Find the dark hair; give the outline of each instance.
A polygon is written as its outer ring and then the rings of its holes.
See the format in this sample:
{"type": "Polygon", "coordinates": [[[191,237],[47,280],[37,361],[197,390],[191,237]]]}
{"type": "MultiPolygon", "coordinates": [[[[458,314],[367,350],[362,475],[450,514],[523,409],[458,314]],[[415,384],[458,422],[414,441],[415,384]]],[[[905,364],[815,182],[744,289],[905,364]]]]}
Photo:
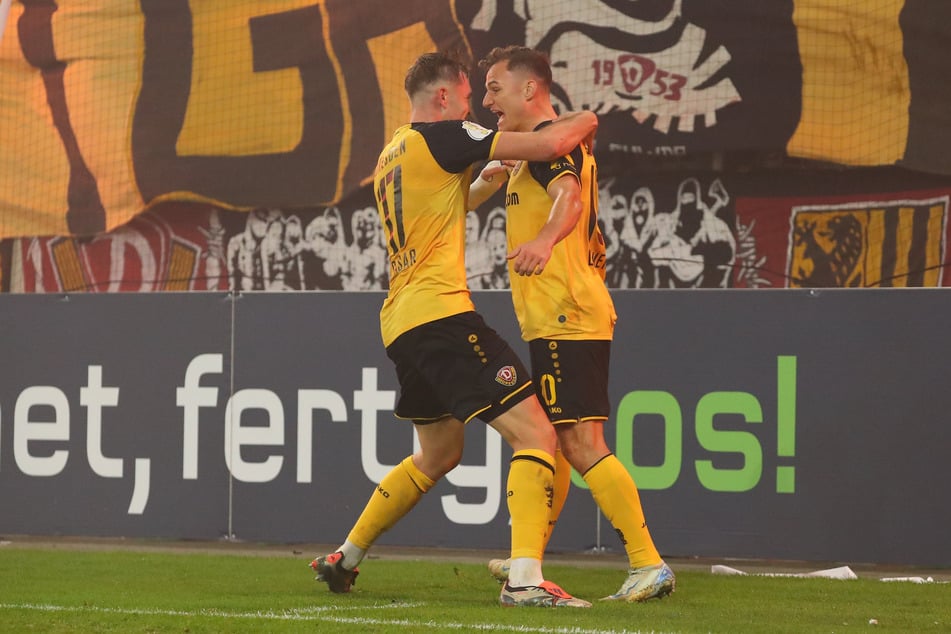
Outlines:
{"type": "Polygon", "coordinates": [[[525,70],[541,80],[546,87],[550,87],[552,83],[552,73],[548,57],[544,52],[522,46],[513,45],[505,47],[494,47],[479,63],[479,68],[486,71],[492,66],[499,62],[506,61],[509,70],[525,70]]]}
{"type": "Polygon", "coordinates": [[[440,52],[422,54],[407,71],[404,82],[404,88],[410,99],[427,86],[441,80],[457,83],[460,73],[468,78],[469,72],[468,66],[452,54],[440,52]]]}

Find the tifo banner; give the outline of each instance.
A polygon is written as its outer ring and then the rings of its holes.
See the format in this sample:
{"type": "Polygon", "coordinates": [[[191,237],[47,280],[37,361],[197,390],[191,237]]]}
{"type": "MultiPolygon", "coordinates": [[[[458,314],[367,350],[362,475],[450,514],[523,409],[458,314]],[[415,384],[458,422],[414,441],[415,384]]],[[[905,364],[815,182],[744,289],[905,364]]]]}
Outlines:
{"type": "MultiPolygon", "coordinates": [[[[229,210],[330,208],[356,193],[372,172],[378,150],[409,113],[401,79],[416,55],[436,48],[453,49],[474,62],[495,45],[525,44],[550,53],[558,108],[590,109],[602,115],[597,151],[603,178],[624,178],[634,159],[660,160],[708,152],[769,151],[849,165],[901,165],[920,171],[951,175],[951,84],[937,79],[951,73],[951,4],[920,0],[660,0],[645,2],[594,0],[417,0],[394,3],[389,0],[218,0],[198,3],[185,0],[18,0],[13,3],[0,42],[0,237],[95,235],[120,227],[154,204],[171,201],[205,203],[229,210]]],[[[474,102],[482,100],[481,76],[473,70],[474,102]]],[[[491,126],[490,114],[476,106],[473,116],[491,126]]]]}
{"type": "Polygon", "coordinates": [[[883,287],[951,286],[951,217],[949,213],[951,183],[921,175],[911,175],[891,169],[825,174],[807,170],[778,179],[748,178],[737,186],[743,193],[737,197],[735,209],[738,237],[738,251],[734,281],[736,287],[754,288],[773,287],[883,287]]]}
{"type": "Polygon", "coordinates": [[[402,88],[404,70],[420,52],[449,47],[467,53],[465,35],[450,0],[401,2],[397,11],[389,0],[295,0],[191,2],[184,0],[93,0],[55,3],[44,0],[23,0],[13,4],[0,50],[0,228],[0,235],[94,234],[122,225],[148,205],[163,200],[213,201],[226,207],[248,209],[259,206],[300,207],[335,202],[371,175],[377,153],[392,129],[408,117],[409,107],[402,88]]]}
{"type": "Polygon", "coordinates": [[[768,262],[784,267],[781,271],[789,287],[891,287],[948,285],[947,262],[949,191],[939,192],[912,192],[885,197],[818,199],[745,199],[738,214],[752,225],[757,225],[754,235],[761,233],[766,238],[759,243],[764,264],[768,262]],[[777,217],[789,220],[787,236],[770,226],[777,217]]]}
{"type": "MultiPolygon", "coordinates": [[[[948,207],[951,179],[920,175],[912,177],[896,167],[831,175],[811,169],[790,173],[729,174],[704,171],[635,174],[601,179],[599,220],[606,244],[606,282],[609,288],[729,288],[951,286],[951,220],[948,207]]],[[[206,290],[381,290],[388,287],[388,259],[370,187],[362,187],[335,206],[303,209],[258,208],[246,213],[198,203],[161,203],[113,231],[90,238],[63,236],[13,238],[0,242],[0,267],[4,272],[2,290],[16,292],[206,290]]],[[[472,290],[506,289],[510,286],[506,258],[504,191],[467,216],[466,267],[472,290]]]]}

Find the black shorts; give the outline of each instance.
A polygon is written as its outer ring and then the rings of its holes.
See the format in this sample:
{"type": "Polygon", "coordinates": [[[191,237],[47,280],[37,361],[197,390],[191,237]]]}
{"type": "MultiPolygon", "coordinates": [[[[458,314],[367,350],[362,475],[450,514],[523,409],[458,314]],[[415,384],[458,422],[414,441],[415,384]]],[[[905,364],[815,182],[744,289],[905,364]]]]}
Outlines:
{"type": "Polygon", "coordinates": [[[532,369],[537,395],[550,420],[554,424],[593,420],[607,420],[610,415],[610,403],[608,393],[608,380],[611,340],[560,340],[540,338],[529,342],[532,369]]]}
{"type": "Polygon", "coordinates": [[[421,325],[401,335],[386,348],[387,356],[394,362],[401,390],[395,412],[396,417],[420,423],[432,422],[451,415],[465,423],[475,417],[490,422],[526,398],[534,396],[529,373],[513,350],[476,312],[465,312],[421,325]]]}

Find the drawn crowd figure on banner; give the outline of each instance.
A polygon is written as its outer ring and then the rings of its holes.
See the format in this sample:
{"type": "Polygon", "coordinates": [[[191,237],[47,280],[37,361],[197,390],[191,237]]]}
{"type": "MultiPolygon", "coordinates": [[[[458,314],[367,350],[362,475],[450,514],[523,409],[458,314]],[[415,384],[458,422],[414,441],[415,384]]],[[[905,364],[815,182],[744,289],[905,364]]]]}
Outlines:
{"type": "Polygon", "coordinates": [[[352,217],[352,229],[353,239],[346,254],[346,273],[343,279],[345,290],[378,290],[388,287],[388,257],[383,239],[384,235],[376,207],[367,207],[355,211],[352,217]]]}
{"type": "Polygon", "coordinates": [[[280,222],[279,211],[254,210],[248,213],[247,220],[244,231],[240,234],[231,238],[228,243],[227,259],[230,284],[231,290],[264,290],[268,287],[267,262],[265,240],[271,224],[280,222]]]}
{"type": "Polygon", "coordinates": [[[244,230],[231,238],[228,244],[228,272],[232,290],[378,290],[387,288],[386,252],[381,238],[382,234],[376,208],[369,207],[347,211],[352,237],[348,243],[344,229],[344,215],[338,207],[307,213],[286,213],[280,210],[254,210],[248,214],[244,230]]]}
{"type": "MultiPolygon", "coordinates": [[[[749,234],[734,235],[735,216],[730,195],[721,180],[715,177],[691,176],[680,180],[658,179],[650,185],[637,185],[634,179],[609,179],[599,183],[599,224],[606,246],[606,285],[610,288],[724,288],[733,286],[734,270],[756,281],[756,285],[765,285],[765,280],[756,280],[755,271],[747,271],[760,256],[756,251],[755,238],[749,234]],[[744,253],[738,253],[738,244],[744,248],[744,253]]],[[[470,287],[474,290],[509,288],[504,206],[490,204],[503,197],[497,193],[484,207],[490,210],[484,213],[470,211],[467,216],[466,268],[470,287]]]]}
{"type": "Polygon", "coordinates": [[[331,208],[323,211],[307,224],[305,235],[305,243],[309,246],[304,256],[306,260],[305,271],[306,287],[327,290],[342,290],[344,273],[346,266],[346,256],[347,246],[345,240],[343,222],[339,208],[331,208]]]}
{"type": "Polygon", "coordinates": [[[737,253],[737,244],[732,223],[734,218],[729,195],[720,179],[713,179],[706,191],[702,190],[699,177],[688,177],[678,184],[670,207],[658,206],[656,199],[667,200],[671,196],[666,192],[656,192],[649,187],[639,186],[630,194],[614,179],[601,186],[599,222],[607,247],[606,285],[610,288],[723,288],[732,286],[732,274],[737,253]]]}
{"type": "Polygon", "coordinates": [[[506,213],[504,207],[493,207],[488,213],[481,232],[476,231],[480,223],[475,211],[467,213],[467,228],[472,227],[471,233],[467,231],[466,262],[468,282],[471,290],[510,289],[507,254],[506,223],[506,213]]]}

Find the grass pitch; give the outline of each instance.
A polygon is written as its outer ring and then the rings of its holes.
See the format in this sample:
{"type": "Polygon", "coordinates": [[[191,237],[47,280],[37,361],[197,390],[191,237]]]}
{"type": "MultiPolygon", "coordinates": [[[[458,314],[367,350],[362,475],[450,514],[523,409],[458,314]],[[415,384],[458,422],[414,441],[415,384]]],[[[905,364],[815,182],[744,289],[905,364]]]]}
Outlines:
{"type": "Polygon", "coordinates": [[[595,601],[593,609],[503,609],[497,603],[499,588],[481,563],[378,558],[365,560],[352,594],[331,595],[324,584],[315,582],[307,564],[314,552],[283,556],[181,552],[148,552],[0,547],[0,632],[188,632],[331,632],[506,632],[584,634],[651,633],[914,632],[951,632],[951,584],[887,583],[869,578],[847,581],[752,576],[726,577],[674,566],[678,579],[677,591],[667,599],[629,605],[595,600],[616,590],[625,575],[621,568],[592,568],[546,563],[546,575],[574,594],[595,601]]]}

